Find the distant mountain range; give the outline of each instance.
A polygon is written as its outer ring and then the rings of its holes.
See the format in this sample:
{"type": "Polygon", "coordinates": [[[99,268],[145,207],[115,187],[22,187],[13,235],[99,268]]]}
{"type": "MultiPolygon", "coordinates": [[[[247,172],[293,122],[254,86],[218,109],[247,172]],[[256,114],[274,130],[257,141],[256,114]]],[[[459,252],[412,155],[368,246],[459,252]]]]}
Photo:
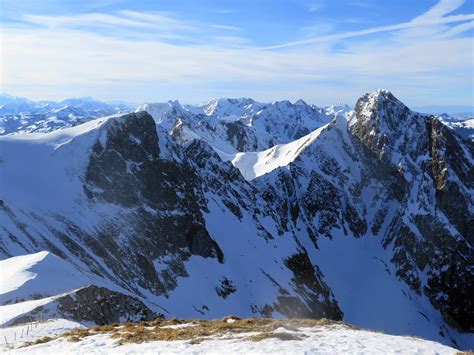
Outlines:
{"type": "Polygon", "coordinates": [[[415,106],[411,108],[418,112],[437,115],[446,114],[453,117],[460,119],[470,118],[474,118],[474,106],[458,105],[447,105],[443,106],[439,105],[433,105],[429,106],[415,106]]]}
{"type": "Polygon", "coordinates": [[[108,116],[114,114],[128,111],[135,106],[123,103],[106,103],[95,100],[89,97],[77,98],[68,99],[60,102],[48,101],[32,101],[25,98],[14,97],[3,93],[0,97],[0,134],[38,132],[46,132],[60,128],[68,127],[83,123],[93,118],[108,116]]]}
{"type": "MultiPolygon", "coordinates": [[[[26,98],[17,97],[5,94],[0,94],[0,135],[39,132],[49,132],[61,128],[71,127],[88,121],[95,118],[104,117],[116,114],[130,112],[136,108],[153,107],[149,110],[165,109],[169,106],[177,110],[183,110],[189,114],[204,114],[211,117],[229,120],[236,120],[257,112],[257,109],[271,106],[281,112],[275,113],[278,117],[285,113],[280,106],[284,104],[292,104],[288,101],[276,102],[272,104],[266,104],[243,98],[238,99],[232,98],[215,99],[204,105],[182,105],[176,101],[170,101],[166,103],[138,105],[122,101],[102,102],[89,97],[67,99],[59,102],[51,101],[33,101],[26,98]],[[247,103],[249,110],[245,109],[247,103]]],[[[455,130],[465,138],[474,139],[473,129],[474,125],[473,110],[468,106],[426,106],[422,107],[415,107],[416,111],[438,116],[446,125],[455,130]]],[[[350,112],[350,107],[344,104],[321,107],[306,104],[302,99],[294,103],[296,107],[317,111],[322,122],[332,117],[338,112],[350,112]]],[[[298,122],[299,129],[307,132],[316,125],[298,122]]],[[[281,122],[281,117],[276,120],[281,122]]]]}

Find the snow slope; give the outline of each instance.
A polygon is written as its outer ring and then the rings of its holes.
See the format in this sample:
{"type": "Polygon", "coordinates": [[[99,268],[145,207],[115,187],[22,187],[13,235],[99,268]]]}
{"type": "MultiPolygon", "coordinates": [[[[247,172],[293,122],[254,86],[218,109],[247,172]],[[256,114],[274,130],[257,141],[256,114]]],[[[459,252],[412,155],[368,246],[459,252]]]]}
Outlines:
{"type": "Polygon", "coordinates": [[[21,301],[52,296],[98,282],[98,277],[88,276],[86,272],[78,269],[67,261],[61,259],[47,251],[43,251],[34,254],[18,256],[0,261],[1,278],[0,283],[0,306],[21,301]]]}
{"type": "Polygon", "coordinates": [[[31,300],[0,306],[0,325],[7,325],[13,321],[17,318],[21,317],[39,307],[46,306],[54,301],[62,295],[58,295],[39,299],[31,300]]]}
{"type": "Polygon", "coordinates": [[[19,206],[40,208],[37,202],[41,201],[42,207],[54,210],[62,210],[66,205],[71,203],[69,196],[71,191],[78,192],[78,173],[87,159],[92,144],[100,133],[99,129],[109,118],[100,118],[74,127],[47,133],[34,133],[0,137],[0,179],[2,186],[2,197],[6,200],[14,200],[19,206]],[[47,172],[40,174],[45,168],[48,167],[47,172]]]}
{"type": "Polygon", "coordinates": [[[454,354],[458,351],[453,348],[418,338],[395,336],[363,330],[356,330],[343,326],[336,325],[311,328],[292,329],[278,328],[272,333],[277,334],[300,335],[302,340],[282,340],[275,338],[253,341],[245,339],[255,334],[248,333],[235,336],[211,337],[197,344],[193,344],[188,341],[158,341],[135,344],[118,345],[116,340],[111,338],[107,335],[93,335],[76,342],[70,342],[63,338],[30,347],[13,349],[6,352],[8,354],[81,353],[136,353],[145,354],[168,353],[204,353],[223,354],[263,353],[280,354],[315,353],[345,354],[350,353],[376,354],[389,353],[418,354],[454,354]]]}
{"type": "Polygon", "coordinates": [[[114,290],[125,292],[112,283],[77,267],[71,263],[47,251],[42,251],[37,253],[12,257],[0,261],[0,325],[10,323],[16,319],[25,315],[39,307],[48,308],[51,317],[56,315],[56,306],[53,301],[72,293],[83,287],[91,285],[104,286],[114,290]]]}
{"type": "Polygon", "coordinates": [[[325,125],[307,135],[290,143],[278,145],[263,151],[257,152],[240,152],[233,155],[226,154],[217,149],[216,151],[224,161],[230,160],[233,165],[238,168],[246,180],[250,180],[268,173],[278,168],[287,166],[294,161],[305,148],[314,142],[325,127],[325,125]]]}
{"type": "Polygon", "coordinates": [[[44,337],[56,337],[70,330],[78,328],[82,329],[84,326],[76,322],[64,319],[51,319],[43,322],[34,322],[6,328],[0,328],[0,351],[4,354],[15,348],[23,347],[27,342],[33,342],[44,337]]]}
{"type": "Polygon", "coordinates": [[[426,298],[412,292],[408,286],[395,277],[396,269],[390,261],[391,256],[389,252],[382,247],[375,236],[357,239],[346,236],[342,233],[333,235],[333,240],[321,239],[315,258],[329,283],[340,306],[344,313],[344,320],[351,324],[356,324],[361,327],[371,329],[390,329],[389,333],[395,335],[415,334],[420,337],[440,342],[444,342],[446,338],[439,334],[440,328],[446,334],[453,336],[464,349],[470,349],[474,347],[474,337],[470,334],[459,333],[445,324],[441,315],[426,298]]]}

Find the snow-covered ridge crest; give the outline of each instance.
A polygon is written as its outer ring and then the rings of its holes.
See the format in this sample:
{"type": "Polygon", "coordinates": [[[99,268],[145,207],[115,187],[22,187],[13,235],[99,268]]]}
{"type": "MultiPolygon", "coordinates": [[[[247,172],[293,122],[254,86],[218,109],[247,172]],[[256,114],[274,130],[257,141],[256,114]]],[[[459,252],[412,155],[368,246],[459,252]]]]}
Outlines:
{"type": "Polygon", "coordinates": [[[327,126],[326,125],[290,143],[278,145],[263,151],[257,152],[240,152],[233,155],[226,154],[216,148],[216,151],[224,161],[230,161],[242,174],[246,180],[252,180],[270,172],[278,168],[288,166],[303,152],[305,148],[312,144],[327,126]]]}
{"type": "Polygon", "coordinates": [[[188,111],[176,100],[174,101],[170,101],[163,103],[146,103],[136,108],[135,111],[136,112],[144,111],[150,114],[154,119],[157,125],[162,125],[169,129],[173,122],[167,122],[167,116],[174,112],[175,115],[179,116],[183,115],[184,111],[188,111]]]}
{"type": "Polygon", "coordinates": [[[306,135],[329,122],[337,112],[345,111],[346,107],[322,109],[299,100],[294,103],[287,101],[279,101],[269,104],[260,103],[250,99],[242,98],[240,99],[219,99],[202,106],[180,105],[177,101],[165,103],[146,104],[136,109],[147,111],[154,119],[158,126],[166,130],[181,143],[186,143],[196,139],[202,139],[215,148],[227,154],[235,154],[241,152],[252,152],[266,150],[276,145],[289,143],[306,135]]]}
{"type": "Polygon", "coordinates": [[[229,116],[242,116],[246,112],[250,111],[254,113],[260,109],[264,104],[257,102],[252,99],[248,98],[222,98],[218,99],[213,99],[208,103],[201,107],[207,116],[215,116],[219,118],[223,118],[229,116]]]}
{"type": "Polygon", "coordinates": [[[48,212],[70,210],[75,202],[70,199],[71,194],[80,199],[83,191],[82,180],[93,146],[97,141],[104,145],[107,140],[107,132],[113,126],[119,126],[127,119],[128,114],[117,114],[110,116],[96,119],[80,125],[45,133],[30,133],[14,135],[0,136],[0,164],[2,191],[2,199],[8,202],[16,201],[14,203],[25,208],[37,207],[39,211],[47,206],[48,212]]]}
{"type": "Polygon", "coordinates": [[[40,297],[48,297],[87,285],[93,283],[93,277],[88,275],[84,271],[80,271],[71,264],[46,251],[43,251],[33,254],[18,256],[4,260],[0,260],[0,267],[2,271],[2,281],[0,287],[0,305],[8,304],[40,297]]]}
{"type": "MultiPolygon", "coordinates": [[[[10,324],[23,321],[33,314],[42,314],[48,317],[53,317],[65,313],[68,306],[68,297],[75,297],[79,294],[86,292],[92,288],[104,290],[111,292],[119,292],[125,297],[129,297],[129,292],[118,287],[109,281],[101,278],[47,251],[42,251],[36,253],[12,257],[0,261],[0,268],[3,272],[0,287],[0,325],[10,324]]],[[[77,313],[68,315],[77,321],[81,321],[77,313]]]]}
{"type": "Polygon", "coordinates": [[[38,143],[39,144],[43,144],[54,147],[56,149],[67,143],[72,142],[75,138],[83,136],[84,137],[90,134],[106,129],[112,122],[119,123],[123,121],[127,114],[120,113],[94,119],[76,126],[56,130],[49,132],[36,132],[26,133],[19,135],[12,135],[0,136],[0,141],[7,142],[29,142],[32,144],[38,143]]]}

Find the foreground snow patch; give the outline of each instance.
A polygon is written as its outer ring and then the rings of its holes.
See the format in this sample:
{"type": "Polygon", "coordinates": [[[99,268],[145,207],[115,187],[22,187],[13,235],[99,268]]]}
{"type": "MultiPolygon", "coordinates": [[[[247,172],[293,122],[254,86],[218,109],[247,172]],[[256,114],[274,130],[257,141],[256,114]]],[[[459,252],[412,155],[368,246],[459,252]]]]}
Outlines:
{"type": "Polygon", "coordinates": [[[292,353],[369,353],[378,354],[390,352],[400,352],[406,354],[422,353],[427,354],[455,354],[457,350],[438,343],[411,337],[395,336],[364,330],[358,330],[339,324],[332,324],[318,327],[291,329],[278,328],[273,331],[277,336],[255,341],[250,339],[248,334],[242,334],[230,336],[223,335],[211,337],[195,345],[190,341],[157,341],[119,345],[116,339],[111,338],[109,334],[99,334],[86,337],[76,342],[71,342],[64,338],[60,338],[46,343],[23,348],[11,349],[6,353],[13,354],[21,353],[36,354],[85,353],[138,353],[142,354],[171,353],[271,353],[279,354],[292,353]],[[297,340],[291,340],[296,335],[297,340]]]}
{"type": "Polygon", "coordinates": [[[56,319],[54,320],[50,320],[43,322],[34,322],[6,328],[0,328],[0,353],[5,353],[19,347],[24,346],[28,343],[36,341],[45,337],[55,337],[60,335],[67,331],[77,328],[84,328],[84,326],[78,323],[63,319],[56,319]]]}

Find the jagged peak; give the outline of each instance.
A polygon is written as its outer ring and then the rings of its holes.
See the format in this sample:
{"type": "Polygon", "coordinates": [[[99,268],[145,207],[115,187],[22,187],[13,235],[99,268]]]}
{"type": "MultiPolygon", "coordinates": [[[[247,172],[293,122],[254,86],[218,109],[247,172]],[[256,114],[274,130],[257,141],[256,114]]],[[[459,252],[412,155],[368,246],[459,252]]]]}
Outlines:
{"type": "Polygon", "coordinates": [[[405,105],[389,91],[384,89],[379,89],[371,93],[367,93],[357,100],[355,108],[356,115],[352,123],[353,124],[357,122],[367,122],[380,128],[387,126],[392,130],[404,122],[405,115],[410,111],[406,105],[405,105]]]}
{"type": "Polygon", "coordinates": [[[248,102],[253,102],[255,101],[251,98],[241,97],[221,97],[219,98],[214,98],[212,99],[206,104],[203,106],[213,103],[232,103],[236,104],[248,102]]]}
{"type": "Polygon", "coordinates": [[[388,90],[377,90],[373,92],[365,95],[358,100],[355,109],[355,113],[350,116],[349,127],[350,132],[359,138],[363,144],[375,153],[381,158],[387,159],[394,164],[398,164],[408,155],[415,157],[419,155],[428,140],[429,133],[426,129],[427,117],[412,111],[388,90]]]}
{"type": "Polygon", "coordinates": [[[282,100],[280,101],[275,101],[273,105],[278,107],[279,106],[287,106],[289,107],[293,105],[289,100],[282,100]]]}
{"type": "Polygon", "coordinates": [[[360,104],[366,103],[370,104],[371,107],[375,106],[375,105],[385,101],[389,101],[402,104],[392,93],[391,91],[384,89],[378,89],[370,93],[367,93],[358,99],[357,104],[362,103],[360,104]]]}
{"type": "Polygon", "coordinates": [[[338,104],[334,105],[335,104],[328,106],[321,109],[320,110],[327,115],[334,116],[335,116],[338,114],[342,114],[347,113],[352,110],[351,109],[347,104],[338,104]]]}
{"type": "Polygon", "coordinates": [[[256,101],[250,98],[245,98],[225,98],[213,99],[203,106],[203,110],[205,114],[209,116],[214,115],[218,115],[231,113],[235,111],[236,109],[241,110],[245,109],[247,106],[252,105],[257,103],[256,101]]]}
{"type": "Polygon", "coordinates": [[[303,106],[311,106],[309,105],[302,99],[298,99],[294,104],[294,105],[303,106]]]}
{"type": "Polygon", "coordinates": [[[293,103],[291,101],[287,100],[276,101],[273,103],[264,107],[267,109],[275,109],[283,111],[289,110],[300,111],[307,111],[318,110],[318,107],[309,104],[302,99],[299,99],[293,103]]]}
{"type": "Polygon", "coordinates": [[[144,111],[151,115],[154,120],[156,124],[160,125],[165,126],[166,129],[170,129],[174,125],[176,118],[172,113],[175,112],[178,116],[185,115],[189,111],[181,105],[178,100],[170,101],[159,103],[146,103],[136,108],[135,111],[136,112],[144,111]]]}

